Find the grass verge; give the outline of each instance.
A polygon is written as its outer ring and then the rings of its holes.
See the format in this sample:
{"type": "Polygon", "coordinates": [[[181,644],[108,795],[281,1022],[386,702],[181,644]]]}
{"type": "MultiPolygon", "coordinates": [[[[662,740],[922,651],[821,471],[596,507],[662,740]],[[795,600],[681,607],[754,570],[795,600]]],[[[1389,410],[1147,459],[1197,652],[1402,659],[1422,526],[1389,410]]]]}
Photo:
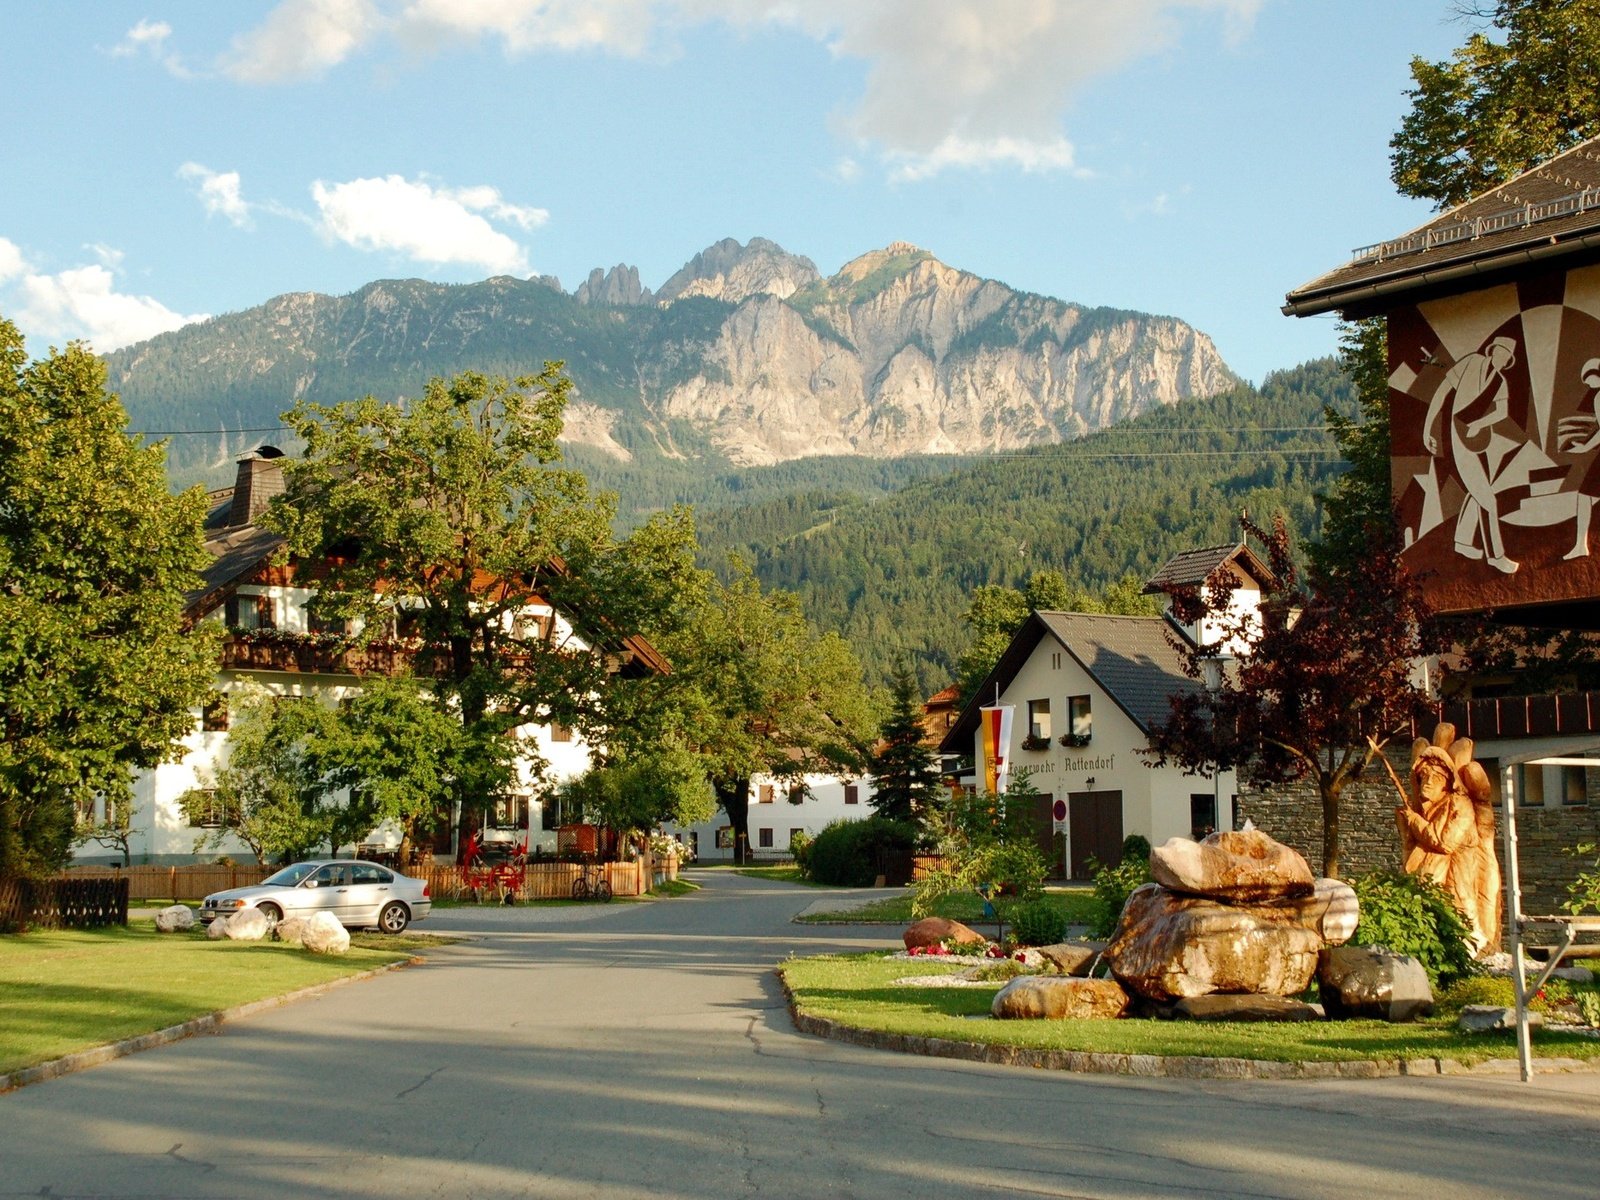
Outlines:
{"type": "Polygon", "coordinates": [[[400,961],[441,942],[439,938],[353,934],[351,950],[343,956],[314,955],[300,948],[269,943],[209,941],[201,934],[159,935],[151,923],[137,922],[129,926],[98,930],[41,931],[0,938],[0,1073],[158,1030],[219,1010],[283,994],[400,961]]]}
{"type": "Polygon", "coordinates": [[[734,873],[741,876],[818,887],[825,887],[830,885],[819,884],[802,876],[798,867],[791,864],[774,866],[748,866],[731,868],[734,873]]]}
{"type": "Polygon", "coordinates": [[[669,879],[657,884],[650,889],[649,895],[660,897],[678,897],[691,894],[700,890],[699,885],[680,879],[669,879]]]}
{"type": "MultiPolygon", "coordinates": [[[[908,892],[903,895],[891,897],[850,909],[808,915],[797,919],[800,924],[840,924],[877,922],[910,924],[914,919],[911,909],[912,895],[908,892]]],[[[935,915],[969,924],[984,933],[984,922],[993,927],[993,918],[983,917],[983,900],[974,894],[949,894],[935,902],[935,915]]],[[[1046,898],[1063,910],[1069,925],[1087,925],[1094,917],[1094,896],[1090,890],[1078,888],[1046,890],[1046,898]]]]}
{"type": "MultiPolygon", "coordinates": [[[[998,984],[991,987],[895,987],[893,979],[916,975],[955,974],[961,967],[893,959],[869,954],[793,959],[780,966],[800,1013],[878,1032],[1044,1050],[1074,1050],[1115,1054],[1188,1055],[1299,1062],[1449,1058],[1465,1063],[1516,1056],[1514,1035],[1467,1035],[1455,1029],[1457,1011],[1443,1010],[1431,1018],[1410,1024],[1364,1021],[1284,1023],[1206,1023],[1147,1019],[1003,1021],[987,1019],[998,984]]],[[[1540,1057],[1600,1058],[1600,1041],[1572,1033],[1537,1031],[1533,1051],[1540,1057]]]]}

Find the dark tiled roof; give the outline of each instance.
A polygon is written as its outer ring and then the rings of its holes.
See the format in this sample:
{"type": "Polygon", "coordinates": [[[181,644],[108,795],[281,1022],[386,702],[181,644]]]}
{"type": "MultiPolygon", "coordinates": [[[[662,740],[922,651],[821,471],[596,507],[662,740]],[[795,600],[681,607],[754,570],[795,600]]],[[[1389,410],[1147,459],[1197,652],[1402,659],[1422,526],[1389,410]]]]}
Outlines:
{"type": "Polygon", "coordinates": [[[1035,611],[1030,616],[941,743],[941,750],[949,755],[969,752],[982,706],[1007,687],[1045,636],[1058,641],[1141,730],[1147,732],[1167,718],[1170,696],[1199,689],[1200,684],[1182,674],[1180,656],[1166,637],[1172,627],[1167,618],[1035,611]]]}
{"type": "Polygon", "coordinates": [[[1221,567],[1231,561],[1235,562],[1244,574],[1263,586],[1271,584],[1272,574],[1245,542],[1239,542],[1178,553],[1162,566],[1144,587],[1145,594],[1163,592],[1175,587],[1200,587],[1221,567]]]}
{"type": "Polygon", "coordinates": [[[1445,286],[1529,263],[1600,253],[1600,141],[1597,137],[1433,219],[1406,235],[1370,248],[1349,262],[1287,294],[1284,313],[1305,316],[1343,308],[1357,315],[1395,306],[1404,293],[1445,286]]]}

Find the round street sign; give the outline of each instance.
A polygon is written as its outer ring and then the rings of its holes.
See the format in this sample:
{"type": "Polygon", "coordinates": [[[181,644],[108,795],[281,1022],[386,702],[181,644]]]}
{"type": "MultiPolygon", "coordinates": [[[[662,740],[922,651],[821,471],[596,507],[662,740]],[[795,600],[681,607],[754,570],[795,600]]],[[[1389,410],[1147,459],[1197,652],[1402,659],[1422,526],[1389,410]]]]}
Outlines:
{"type": "Polygon", "coordinates": [[[1053,817],[1055,821],[1065,821],[1067,817],[1067,805],[1065,799],[1055,799],[1053,806],[1053,817]]]}

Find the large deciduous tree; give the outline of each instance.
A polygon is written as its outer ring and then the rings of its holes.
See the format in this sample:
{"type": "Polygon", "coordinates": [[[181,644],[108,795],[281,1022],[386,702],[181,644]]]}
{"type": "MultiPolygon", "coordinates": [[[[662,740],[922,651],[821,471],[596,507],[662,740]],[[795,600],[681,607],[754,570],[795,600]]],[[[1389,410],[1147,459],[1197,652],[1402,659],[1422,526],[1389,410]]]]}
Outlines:
{"type": "Polygon", "coordinates": [[[671,627],[679,580],[692,570],[692,530],[682,512],[663,514],[623,543],[612,537],[613,499],[591,495],[582,474],[559,467],[559,436],[570,385],[557,363],[548,363],[540,374],[511,381],[468,371],[449,381],[434,378],[415,400],[387,404],[371,397],[334,406],[300,403],[285,418],[306,445],[304,458],[288,467],[287,494],[265,519],[284,534],[294,555],[328,565],[314,607],[325,614],[356,619],[363,638],[380,635],[398,621],[421,641],[417,664],[462,726],[463,740],[453,764],[453,787],[463,823],[475,822],[504,786],[516,729],[533,723],[576,727],[595,745],[606,742],[617,721],[609,702],[625,636],[646,626],[671,627]],[[574,623],[529,619],[530,611],[547,604],[574,623]]]}
{"type": "Polygon", "coordinates": [[[1594,82],[1600,75],[1600,0],[1499,0],[1491,5],[1463,5],[1462,16],[1485,23],[1444,62],[1430,62],[1419,57],[1412,60],[1411,108],[1391,142],[1392,179],[1402,194],[1432,200],[1442,208],[1455,206],[1600,132],[1600,93],[1594,82]]]}
{"type": "Polygon", "coordinates": [[[1427,712],[1428,696],[1414,672],[1414,663],[1437,650],[1431,617],[1389,541],[1370,546],[1361,571],[1329,573],[1313,570],[1308,587],[1300,585],[1284,523],[1279,517],[1270,532],[1243,520],[1244,531],[1264,542],[1275,581],[1264,593],[1260,620],[1231,606],[1228,582],[1220,577],[1199,590],[1181,590],[1173,596],[1174,614],[1184,623],[1215,622],[1216,638],[1195,646],[1172,634],[1190,679],[1206,680],[1208,662],[1229,646],[1250,646],[1222,671],[1219,685],[1173,696],[1168,721],[1151,734],[1151,751],[1158,764],[1171,760],[1190,770],[1245,769],[1257,784],[1312,780],[1321,800],[1324,874],[1337,877],[1340,867],[1340,803],[1345,787],[1369,767],[1392,738],[1409,730],[1413,719],[1427,712]]]}
{"type": "Polygon", "coordinates": [[[190,731],[216,669],[214,638],[184,629],[183,604],[206,560],[199,535],[206,499],[198,488],[175,497],[166,483],[163,447],[142,447],[125,433],[126,417],[119,400],[105,390],[105,367],[85,346],[76,343],[28,365],[21,335],[12,324],[0,318],[0,877],[38,875],[62,865],[70,849],[77,814],[89,812],[97,801],[115,815],[132,803],[132,768],[151,766],[177,753],[176,740],[190,731]]]}

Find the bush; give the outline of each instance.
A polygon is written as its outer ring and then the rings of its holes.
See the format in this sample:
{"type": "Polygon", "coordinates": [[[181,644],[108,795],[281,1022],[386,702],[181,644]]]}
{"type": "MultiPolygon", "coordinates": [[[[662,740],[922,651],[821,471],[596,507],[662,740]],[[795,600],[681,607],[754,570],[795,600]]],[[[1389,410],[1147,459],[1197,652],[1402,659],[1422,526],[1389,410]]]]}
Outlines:
{"type": "Polygon", "coordinates": [[[1065,937],[1067,925],[1066,914],[1057,904],[1045,897],[1015,905],[1009,915],[1013,938],[1017,944],[1024,946],[1036,946],[1051,945],[1061,942],[1065,937]]]}
{"type": "Polygon", "coordinates": [[[1428,879],[1407,873],[1377,872],[1350,880],[1360,904],[1359,924],[1351,940],[1352,944],[1380,947],[1419,958],[1435,988],[1448,985],[1476,970],[1470,944],[1470,929],[1465,917],[1457,910],[1449,893],[1428,879]]]}
{"type": "Polygon", "coordinates": [[[1131,858],[1148,864],[1152,849],[1150,841],[1142,835],[1134,834],[1124,839],[1121,849],[1121,862],[1127,862],[1131,858]]]}
{"type": "Polygon", "coordinates": [[[810,857],[813,840],[806,832],[800,831],[791,835],[790,848],[797,868],[802,878],[810,878],[810,857]]]}
{"type": "Polygon", "coordinates": [[[871,887],[880,871],[880,861],[889,856],[911,856],[918,832],[911,824],[875,817],[862,820],[840,820],[831,823],[815,836],[807,849],[806,873],[815,881],[836,886],[871,887]]]}
{"type": "Polygon", "coordinates": [[[1137,888],[1151,879],[1147,855],[1143,860],[1136,857],[1126,857],[1115,867],[1096,866],[1094,877],[1095,911],[1090,930],[1091,937],[1098,939],[1109,938],[1115,931],[1128,897],[1137,888]]]}
{"type": "MultiPolygon", "coordinates": [[[[1441,991],[1436,998],[1436,1009],[1444,1014],[1455,1014],[1468,1004],[1510,1008],[1515,1004],[1514,984],[1509,977],[1477,975],[1459,978],[1441,991]]],[[[1529,1009],[1549,1015],[1555,1008],[1575,1003],[1576,991],[1565,980],[1551,979],[1530,1000],[1529,1009]]]]}

